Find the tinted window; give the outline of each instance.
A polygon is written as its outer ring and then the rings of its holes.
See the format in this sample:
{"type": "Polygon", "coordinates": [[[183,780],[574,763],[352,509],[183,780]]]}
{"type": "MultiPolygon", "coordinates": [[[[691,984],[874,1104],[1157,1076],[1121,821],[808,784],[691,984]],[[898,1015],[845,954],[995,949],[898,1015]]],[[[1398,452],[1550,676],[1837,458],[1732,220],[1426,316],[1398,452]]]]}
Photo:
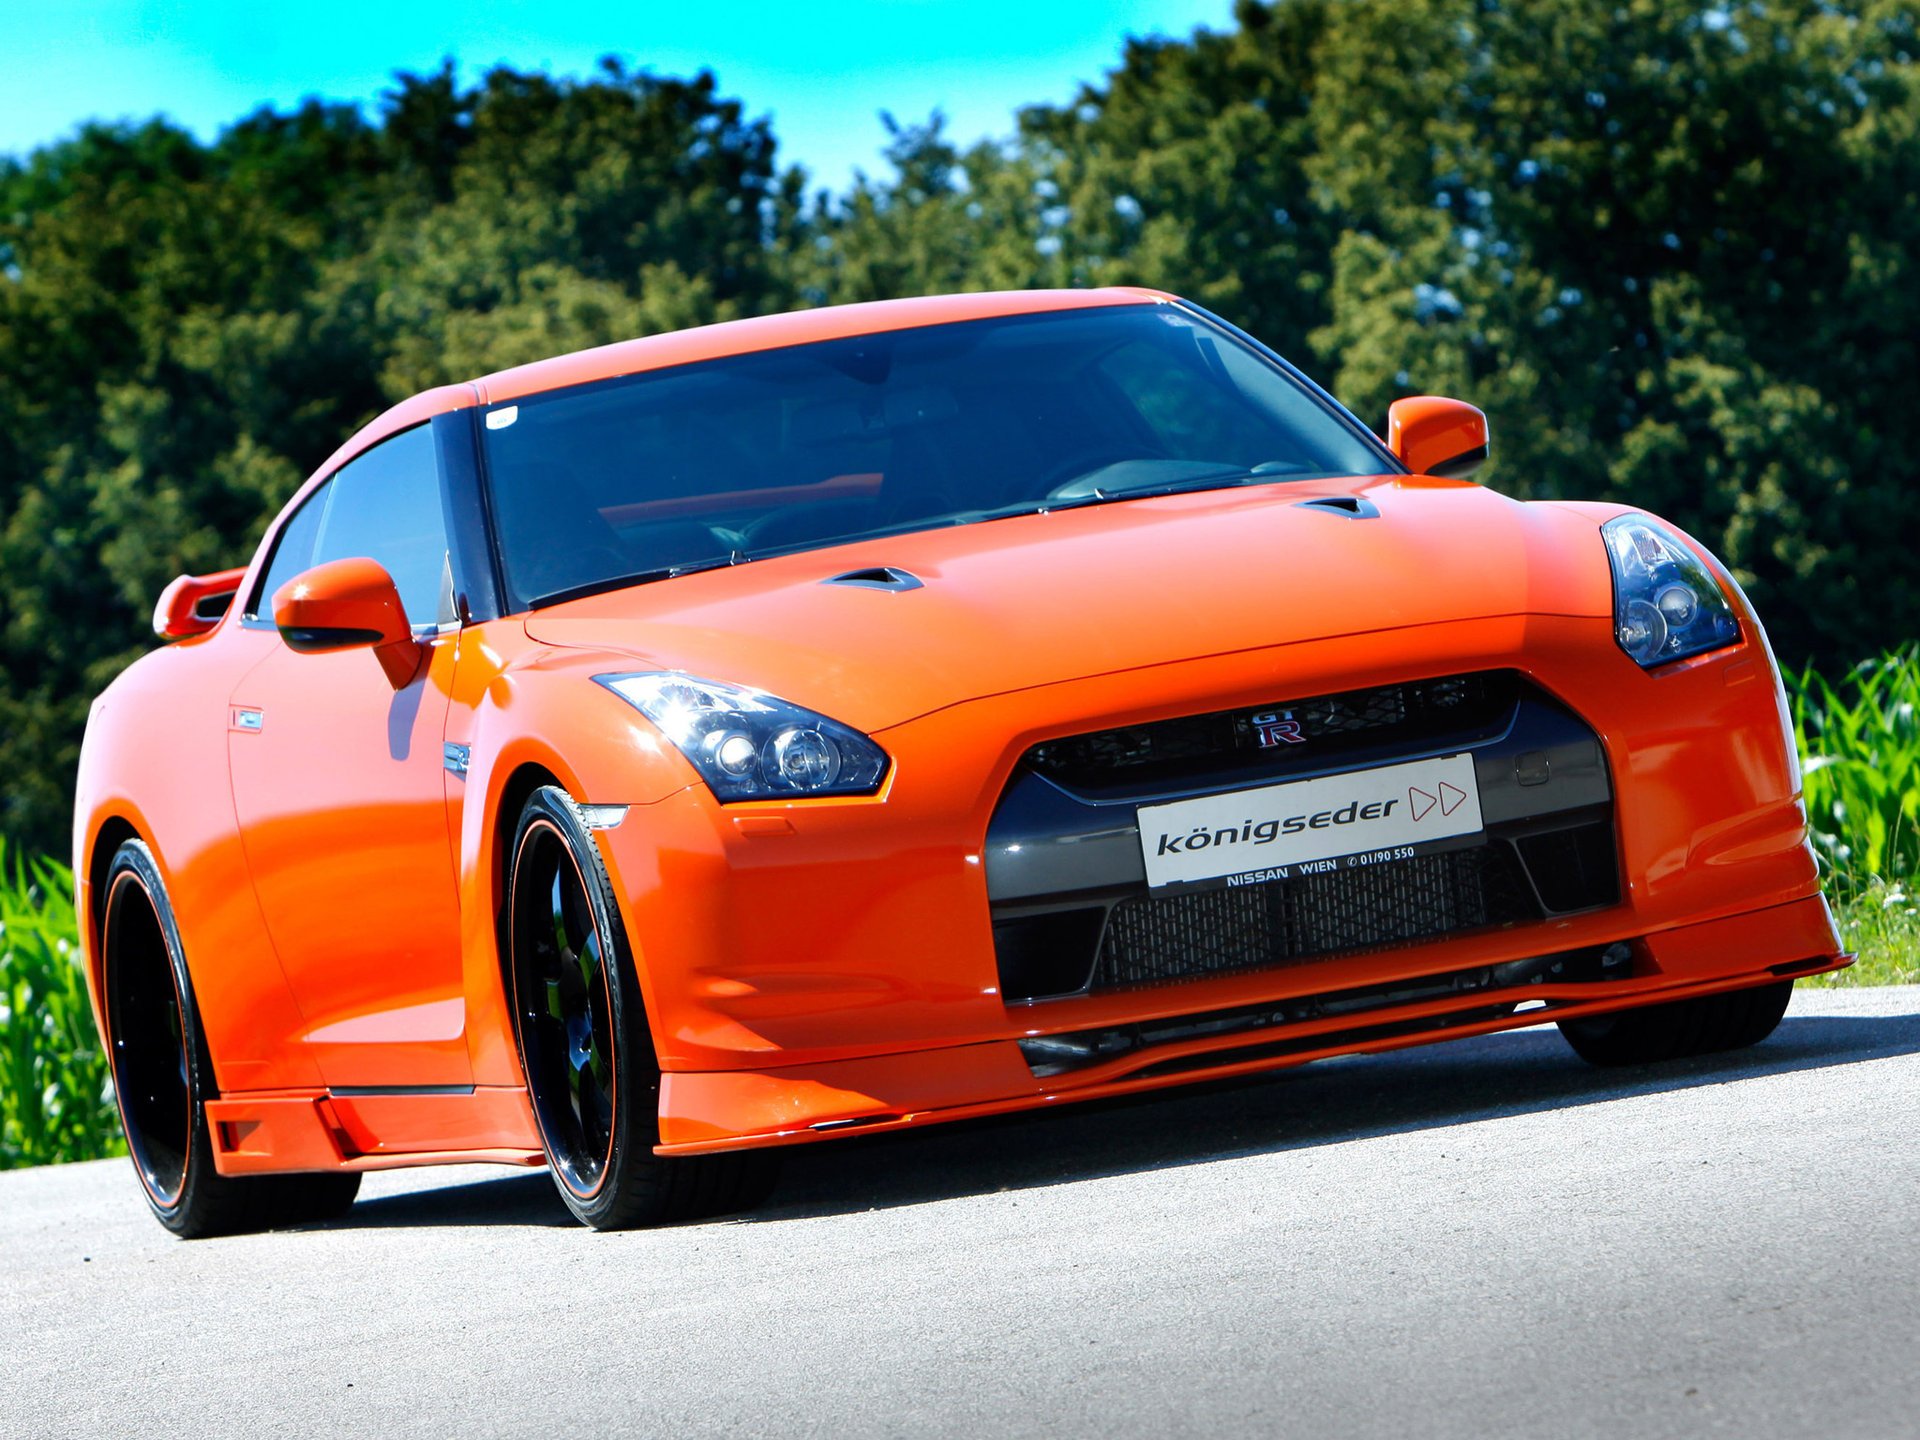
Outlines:
{"type": "Polygon", "coordinates": [[[249,617],[271,619],[272,596],[288,580],[311,567],[314,542],[321,524],[330,487],[329,483],[321,487],[306,499],[282,529],[264,577],[255,593],[253,605],[246,613],[249,617]]]}
{"type": "Polygon", "coordinates": [[[258,618],[269,619],[273,591],[301,571],[336,559],[364,557],[373,559],[392,575],[410,625],[431,627],[451,618],[451,581],[448,542],[431,427],[422,425],[383,442],[346,465],[304,503],[284,529],[256,598],[258,618]]]}
{"type": "Polygon", "coordinates": [[[313,564],[354,557],[369,557],[383,566],[393,577],[409,622],[417,627],[440,622],[448,564],[448,545],[431,427],[419,426],[379,444],[338,471],[329,487],[332,493],[314,547],[313,564]]]}
{"type": "Polygon", "coordinates": [[[1394,466],[1353,422],[1231,334],[1165,305],[1129,305],[931,326],[756,353],[539,395],[489,408],[484,435],[496,527],[510,589],[517,604],[639,576],[1074,503],[1103,503],[1178,488],[1380,473],[1394,466]]]}

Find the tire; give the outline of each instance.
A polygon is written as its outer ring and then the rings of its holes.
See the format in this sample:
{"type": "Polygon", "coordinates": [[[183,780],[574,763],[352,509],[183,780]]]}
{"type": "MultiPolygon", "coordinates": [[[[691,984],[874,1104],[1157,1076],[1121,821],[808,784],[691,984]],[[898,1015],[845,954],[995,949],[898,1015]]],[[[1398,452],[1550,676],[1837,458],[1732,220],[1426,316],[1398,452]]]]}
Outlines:
{"type": "Polygon", "coordinates": [[[603,860],[563,788],[548,785],[528,798],[515,830],[503,927],[505,980],[514,1013],[516,1043],[546,1157],[561,1198],[576,1217],[596,1230],[612,1230],[726,1213],[752,1207],[765,1198],[777,1177],[778,1156],[764,1150],[692,1157],[657,1157],[660,1073],[631,952],[603,860]]]}
{"type": "Polygon", "coordinates": [[[1581,1058],[1600,1066],[1640,1065],[1748,1047],[1770,1036],[1784,1015],[1795,982],[1788,980],[1762,986],[1558,1023],[1561,1033],[1581,1058]]]}
{"type": "Polygon", "coordinates": [[[135,1171],[150,1209],[165,1228],[186,1239],[330,1219],[345,1212],[359,1191],[359,1173],[229,1177],[217,1173],[205,1103],[218,1097],[211,1058],[192,989],[176,920],[152,854],[144,841],[126,840],[114,854],[103,889],[101,932],[102,988],[115,1094],[135,1171]]]}

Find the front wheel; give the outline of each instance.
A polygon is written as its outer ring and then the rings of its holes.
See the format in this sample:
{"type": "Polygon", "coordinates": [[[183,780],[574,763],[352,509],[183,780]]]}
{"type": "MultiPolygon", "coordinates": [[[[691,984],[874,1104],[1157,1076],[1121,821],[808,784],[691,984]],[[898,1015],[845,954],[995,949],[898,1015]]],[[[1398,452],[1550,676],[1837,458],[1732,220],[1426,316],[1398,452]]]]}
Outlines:
{"type": "Polygon", "coordinates": [[[513,844],[505,930],[507,979],[512,999],[518,1048],[544,1151],[561,1197],[578,1219],[595,1229],[609,1230],[746,1209],[765,1197],[776,1176],[777,1156],[759,1151],[696,1157],[656,1157],[660,1074],[628,944],[603,861],[564,789],[548,785],[528,798],[513,844]]]}
{"type": "Polygon", "coordinates": [[[1765,1039],[1777,1027],[1787,1008],[1794,982],[1789,980],[1754,988],[1699,997],[1607,1014],[1558,1022],[1562,1035],[1581,1057],[1596,1065],[1613,1066],[1644,1064],[1748,1047],[1765,1039]]]}
{"type": "Polygon", "coordinates": [[[133,1162],[148,1204],[163,1226],[185,1239],[336,1218],[352,1204],[361,1182],[357,1172],[229,1177],[215,1169],[205,1104],[218,1094],[177,925],[162,877],[146,843],[130,838],[114,853],[104,887],[101,928],[102,986],[115,1094],[133,1162]]]}

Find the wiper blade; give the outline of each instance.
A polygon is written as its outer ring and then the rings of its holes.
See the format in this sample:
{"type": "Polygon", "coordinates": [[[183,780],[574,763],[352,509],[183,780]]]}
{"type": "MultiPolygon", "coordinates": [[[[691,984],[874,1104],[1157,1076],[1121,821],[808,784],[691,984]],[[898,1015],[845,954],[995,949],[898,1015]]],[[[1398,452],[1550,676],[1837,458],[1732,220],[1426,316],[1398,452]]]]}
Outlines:
{"type": "Polygon", "coordinates": [[[613,590],[751,562],[754,557],[737,550],[726,556],[701,561],[656,567],[592,581],[546,593],[528,600],[528,608],[535,609],[613,590]]]}
{"type": "Polygon", "coordinates": [[[1182,481],[1112,490],[1096,489],[1088,495],[1024,502],[981,513],[977,519],[988,520],[1042,514],[1142,498],[1151,498],[1196,491],[1231,488],[1272,481],[1272,475],[1236,469],[1215,475],[1191,478],[1182,481]]]}

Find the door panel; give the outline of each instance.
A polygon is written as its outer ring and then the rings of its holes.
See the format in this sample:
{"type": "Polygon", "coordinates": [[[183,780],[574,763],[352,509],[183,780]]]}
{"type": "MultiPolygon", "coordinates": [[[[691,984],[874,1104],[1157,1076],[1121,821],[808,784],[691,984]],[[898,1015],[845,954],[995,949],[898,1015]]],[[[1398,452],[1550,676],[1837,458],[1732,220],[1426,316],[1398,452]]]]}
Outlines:
{"type": "Polygon", "coordinates": [[[258,729],[235,724],[228,736],[235,799],[247,860],[276,950],[305,1020],[305,1041],[329,1085],[459,1085],[469,1082],[457,896],[447,838],[442,740],[457,644],[451,635],[434,643],[431,661],[406,689],[394,693],[369,649],[300,655],[280,645],[235,689],[234,707],[258,712],[258,729]]]}

